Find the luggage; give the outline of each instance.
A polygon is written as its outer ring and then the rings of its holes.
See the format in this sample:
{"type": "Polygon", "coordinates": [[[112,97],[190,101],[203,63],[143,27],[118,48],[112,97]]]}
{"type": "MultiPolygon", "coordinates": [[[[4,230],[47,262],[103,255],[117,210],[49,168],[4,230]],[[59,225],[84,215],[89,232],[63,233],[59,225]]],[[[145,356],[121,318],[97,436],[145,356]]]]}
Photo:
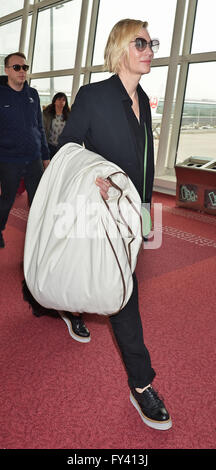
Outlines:
{"type": "Polygon", "coordinates": [[[137,257],[142,241],[141,199],[131,180],[118,166],[77,144],[68,143],[58,151],[43,174],[31,206],[27,226],[24,254],[24,272],[27,285],[34,298],[44,307],[59,310],[93,313],[108,315],[116,313],[126,305],[132,293],[133,287],[132,275],[136,267],[137,257]],[[110,198],[105,201],[100,194],[99,187],[94,183],[97,177],[108,178],[111,184],[108,194],[110,198]]]}

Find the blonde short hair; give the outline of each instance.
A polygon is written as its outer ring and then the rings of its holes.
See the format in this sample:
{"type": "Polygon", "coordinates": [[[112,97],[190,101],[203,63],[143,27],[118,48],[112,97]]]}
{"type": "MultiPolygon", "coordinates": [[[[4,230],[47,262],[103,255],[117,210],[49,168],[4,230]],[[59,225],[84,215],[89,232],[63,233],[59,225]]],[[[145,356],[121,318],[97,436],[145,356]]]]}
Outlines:
{"type": "Polygon", "coordinates": [[[109,72],[118,73],[119,69],[120,61],[124,54],[128,52],[128,46],[130,42],[139,32],[143,28],[147,28],[148,24],[145,20],[145,22],[139,20],[129,19],[124,19],[116,23],[112,29],[109,35],[105,49],[104,54],[104,66],[109,72]]]}

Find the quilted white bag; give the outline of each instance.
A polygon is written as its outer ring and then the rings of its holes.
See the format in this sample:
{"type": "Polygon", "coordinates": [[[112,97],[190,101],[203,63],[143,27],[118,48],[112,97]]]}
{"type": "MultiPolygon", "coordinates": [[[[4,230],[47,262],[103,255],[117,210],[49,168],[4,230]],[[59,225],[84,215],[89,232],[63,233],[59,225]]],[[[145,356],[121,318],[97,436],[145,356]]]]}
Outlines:
{"type": "Polygon", "coordinates": [[[70,143],[62,147],[52,160],[44,173],[37,190],[29,214],[25,241],[24,258],[24,272],[27,285],[34,298],[44,307],[75,312],[86,312],[107,315],[116,313],[126,305],[132,293],[133,287],[133,274],[142,240],[141,200],[133,184],[128,177],[118,166],[77,144],[70,143]],[[106,202],[100,195],[99,187],[94,183],[97,177],[109,178],[112,185],[108,192],[109,198],[106,202]]]}

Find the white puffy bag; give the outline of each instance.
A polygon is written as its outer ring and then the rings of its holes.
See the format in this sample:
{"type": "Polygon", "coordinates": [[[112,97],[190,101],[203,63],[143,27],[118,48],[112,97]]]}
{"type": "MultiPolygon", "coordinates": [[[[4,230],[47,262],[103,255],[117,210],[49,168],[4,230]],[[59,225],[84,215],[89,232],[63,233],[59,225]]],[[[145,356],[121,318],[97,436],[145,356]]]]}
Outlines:
{"type": "Polygon", "coordinates": [[[132,293],[133,287],[132,275],[136,266],[137,257],[142,241],[141,200],[137,191],[130,179],[117,165],[75,143],[69,143],[60,149],[51,161],[42,177],[32,203],[28,219],[24,252],[24,272],[27,285],[34,298],[45,307],[62,311],[95,313],[105,315],[115,314],[126,305],[132,293]],[[94,183],[97,177],[108,178],[112,186],[108,190],[109,199],[105,201],[100,194],[99,187],[94,183]]]}

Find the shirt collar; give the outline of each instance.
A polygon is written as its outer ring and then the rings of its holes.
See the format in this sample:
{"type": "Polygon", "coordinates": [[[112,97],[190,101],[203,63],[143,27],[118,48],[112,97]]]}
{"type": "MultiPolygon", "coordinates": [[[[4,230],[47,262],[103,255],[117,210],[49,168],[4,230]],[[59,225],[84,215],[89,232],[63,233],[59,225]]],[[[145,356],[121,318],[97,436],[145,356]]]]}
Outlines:
{"type": "Polygon", "coordinates": [[[127,92],[127,91],[124,86],[118,75],[114,75],[109,79],[111,79],[115,86],[116,90],[121,93],[121,99],[124,100],[128,100],[132,106],[132,101],[130,97],[127,92]]]}

